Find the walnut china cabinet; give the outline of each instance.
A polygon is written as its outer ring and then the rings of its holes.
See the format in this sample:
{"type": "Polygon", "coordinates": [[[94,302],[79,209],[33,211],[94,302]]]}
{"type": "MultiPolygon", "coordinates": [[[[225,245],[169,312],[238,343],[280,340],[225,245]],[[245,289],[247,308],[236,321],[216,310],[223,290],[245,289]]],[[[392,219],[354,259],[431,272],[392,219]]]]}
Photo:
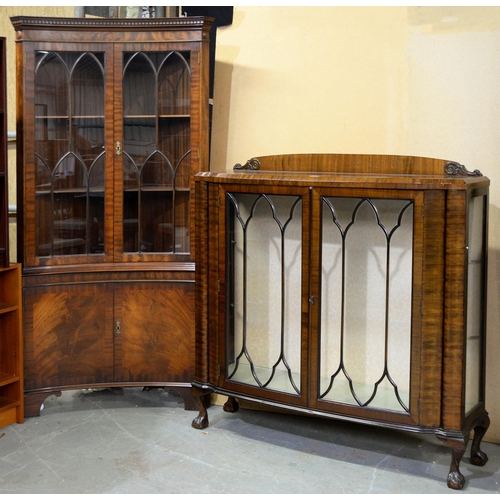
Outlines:
{"type": "Polygon", "coordinates": [[[254,158],[231,173],[201,173],[196,175],[197,314],[196,373],[193,389],[200,410],[192,425],[197,429],[208,426],[207,395],[212,392],[228,395],[225,411],[236,411],[238,398],[309,414],[423,433],[433,433],[453,451],[447,486],[461,490],[465,480],[458,467],[472,432],[471,464],[482,465],[488,460],[479,445],[489,425],[484,398],[486,253],[489,180],[478,171],[470,172],[457,163],[418,157],[351,155],[288,155],[254,158]]]}
{"type": "Polygon", "coordinates": [[[192,173],[208,169],[208,108],[209,34],[212,18],[98,19],[15,17],[11,18],[17,36],[18,140],[18,257],[23,266],[26,416],[37,415],[43,399],[64,389],[138,386],[171,388],[182,394],[186,407],[193,406],[189,387],[194,375],[194,265],[191,244],[194,227],[191,198],[192,173]]]}

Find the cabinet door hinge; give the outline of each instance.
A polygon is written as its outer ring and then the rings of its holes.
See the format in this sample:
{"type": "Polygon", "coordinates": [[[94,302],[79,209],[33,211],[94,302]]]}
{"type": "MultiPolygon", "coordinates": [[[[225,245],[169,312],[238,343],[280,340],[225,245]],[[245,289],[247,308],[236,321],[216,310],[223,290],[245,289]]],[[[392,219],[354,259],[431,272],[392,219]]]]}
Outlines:
{"type": "Polygon", "coordinates": [[[220,382],[221,372],[221,366],[219,363],[217,366],[217,384],[221,383],[220,382]]]}
{"type": "Polygon", "coordinates": [[[220,279],[218,280],[217,289],[217,290],[219,294],[221,289],[220,284],[220,279]]]}

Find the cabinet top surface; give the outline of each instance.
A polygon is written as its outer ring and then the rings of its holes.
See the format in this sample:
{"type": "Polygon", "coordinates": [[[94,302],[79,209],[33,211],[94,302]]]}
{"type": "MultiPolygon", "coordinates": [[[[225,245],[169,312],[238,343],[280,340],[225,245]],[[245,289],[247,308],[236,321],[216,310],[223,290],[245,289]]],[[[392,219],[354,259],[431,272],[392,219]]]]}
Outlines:
{"type": "Polygon", "coordinates": [[[245,165],[237,164],[232,172],[203,172],[196,175],[195,180],[223,184],[238,183],[270,185],[275,184],[305,186],[373,187],[378,188],[463,190],[489,186],[489,179],[477,170],[469,171],[462,165],[456,162],[431,158],[393,155],[318,154],[293,154],[258,157],[248,160],[245,165]]]}
{"type": "Polygon", "coordinates": [[[213,18],[198,16],[194,17],[162,18],[65,18],[33,16],[14,16],[10,18],[12,23],[15,28],[28,28],[35,29],[40,28],[49,29],[60,28],[64,29],[93,28],[99,27],[106,28],[148,29],[169,28],[181,29],[194,28],[199,28],[206,25],[211,26],[213,22],[213,18]]]}
{"type": "Polygon", "coordinates": [[[209,32],[214,20],[207,17],[153,18],[72,18],[43,17],[27,16],[15,16],[10,18],[17,35],[17,41],[36,41],[40,40],[53,41],[77,41],[80,33],[86,33],[85,38],[89,41],[101,42],[140,41],[147,41],[147,36],[151,37],[153,41],[162,41],[162,33],[167,37],[173,37],[173,41],[209,41],[209,32]],[[143,38],[137,40],[133,37],[141,33],[143,38]],[[42,37],[37,33],[43,33],[42,37]]]}

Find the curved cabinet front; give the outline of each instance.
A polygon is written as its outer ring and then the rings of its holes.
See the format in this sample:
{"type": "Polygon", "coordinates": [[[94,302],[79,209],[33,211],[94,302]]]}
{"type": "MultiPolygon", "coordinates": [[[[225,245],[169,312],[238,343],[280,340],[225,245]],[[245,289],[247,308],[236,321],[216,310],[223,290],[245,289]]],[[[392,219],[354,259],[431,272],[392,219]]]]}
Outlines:
{"type": "Polygon", "coordinates": [[[67,389],[107,387],[151,386],[177,391],[183,396],[186,408],[194,409],[189,392],[190,382],[194,376],[194,280],[173,282],[169,279],[145,280],[138,275],[135,279],[103,283],[81,282],[45,284],[25,287],[25,416],[39,415],[41,402],[49,395],[67,389]]]}
{"type": "Polygon", "coordinates": [[[340,155],[295,155],[251,159],[246,170],[238,164],[234,173],[196,175],[197,271],[196,375],[192,393],[198,398],[199,414],[192,423],[197,429],[208,426],[206,397],[211,391],[229,396],[225,411],[236,411],[239,399],[304,413],[411,431],[433,433],[453,450],[448,486],[461,489],[465,480],[457,468],[474,428],[471,462],[482,466],[487,459],[478,447],[489,424],[484,398],[486,254],[488,180],[481,176],[471,180],[462,168],[458,177],[436,170],[439,160],[421,159],[425,171],[413,176],[405,172],[411,158],[340,155]],[[404,172],[371,173],[369,162],[389,170],[401,162],[404,172]],[[347,171],[329,171],[334,163],[347,171]],[[286,164],[297,167],[288,171],[279,171],[286,164]],[[260,163],[273,165],[259,171],[260,163]],[[314,163],[319,171],[309,172],[314,163]]]}

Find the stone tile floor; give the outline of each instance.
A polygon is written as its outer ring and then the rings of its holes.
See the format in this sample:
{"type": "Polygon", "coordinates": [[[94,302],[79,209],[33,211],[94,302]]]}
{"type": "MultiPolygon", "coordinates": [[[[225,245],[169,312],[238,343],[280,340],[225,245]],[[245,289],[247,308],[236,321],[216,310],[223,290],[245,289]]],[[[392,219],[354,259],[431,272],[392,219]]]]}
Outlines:
{"type": "Polygon", "coordinates": [[[447,488],[446,479],[451,459],[450,451],[432,435],[413,434],[329,420],[243,409],[233,414],[224,413],[220,405],[209,408],[210,427],[202,431],[193,429],[190,422],[197,413],[184,410],[182,399],[173,393],[130,388],[122,391],[67,391],[59,398],[52,396],[45,401],[40,417],[28,418],[23,425],[15,424],[0,430],[0,494],[138,494],[142,493],[199,494],[246,494],[281,493],[296,494],[407,493],[494,494],[500,491],[500,445],[483,443],[482,448],[490,457],[483,468],[470,465],[467,453],[460,468],[467,481],[464,490],[457,492],[447,488]]]}

